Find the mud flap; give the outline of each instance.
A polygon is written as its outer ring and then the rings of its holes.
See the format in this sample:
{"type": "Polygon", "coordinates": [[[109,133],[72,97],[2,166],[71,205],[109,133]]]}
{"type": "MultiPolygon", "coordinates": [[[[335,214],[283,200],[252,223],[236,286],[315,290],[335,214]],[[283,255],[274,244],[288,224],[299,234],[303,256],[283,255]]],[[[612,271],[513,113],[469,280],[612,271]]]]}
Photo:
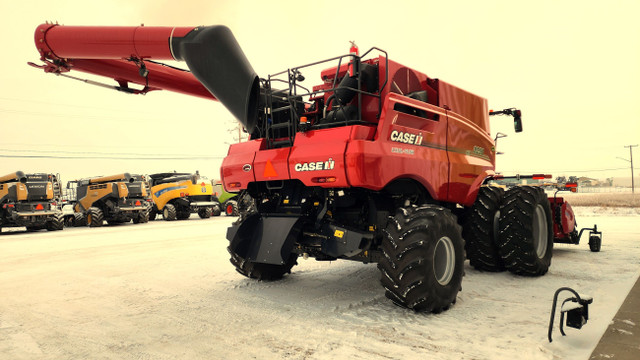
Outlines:
{"type": "Polygon", "coordinates": [[[291,252],[301,230],[302,220],[299,216],[261,216],[258,214],[252,214],[243,221],[228,228],[227,233],[227,238],[230,242],[230,249],[242,258],[259,263],[282,265],[289,259],[291,252]]]}

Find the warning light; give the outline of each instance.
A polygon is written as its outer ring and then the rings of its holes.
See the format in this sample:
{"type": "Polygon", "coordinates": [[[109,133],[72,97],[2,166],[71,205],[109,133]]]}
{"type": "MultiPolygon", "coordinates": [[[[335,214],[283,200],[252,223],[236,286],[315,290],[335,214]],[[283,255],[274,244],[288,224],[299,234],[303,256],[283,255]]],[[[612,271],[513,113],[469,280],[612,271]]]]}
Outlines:
{"type": "Polygon", "coordinates": [[[241,183],[239,182],[235,182],[228,184],[228,186],[230,189],[239,188],[241,187],[241,183]]]}
{"type": "Polygon", "coordinates": [[[336,181],[337,180],[336,177],[315,177],[311,179],[312,182],[317,183],[332,183],[336,181]]]}
{"type": "Polygon", "coordinates": [[[537,180],[548,179],[552,178],[552,175],[542,174],[534,174],[533,176],[532,174],[532,179],[537,180]]]}
{"type": "Polygon", "coordinates": [[[300,118],[300,124],[307,124],[308,119],[306,118],[308,117],[302,116],[300,118]]]}

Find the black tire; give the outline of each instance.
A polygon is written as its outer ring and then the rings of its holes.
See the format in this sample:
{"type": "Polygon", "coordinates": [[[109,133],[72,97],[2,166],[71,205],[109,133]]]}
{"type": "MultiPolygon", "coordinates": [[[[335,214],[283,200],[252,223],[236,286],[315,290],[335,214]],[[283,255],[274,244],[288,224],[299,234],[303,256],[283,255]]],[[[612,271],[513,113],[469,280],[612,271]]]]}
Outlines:
{"type": "Polygon", "coordinates": [[[504,190],[497,187],[489,187],[483,186],[480,189],[474,205],[466,211],[464,217],[462,235],[465,242],[465,248],[467,257],[470,261],[470,265],[478,270],[485,271],[498,272],[506,270],[506,268],[498,250],[496,237],[499,230],[500,207],[504,198],[504,190]]]}
{"type": "Polygon", "coordinates": [[[163,215],[163,219],[167,221],[172,221],[176,220],[177,216],[176,210],[173,204],[166,204],[164,208],[162,213],[163,215]]]}
{"type": "Polygon", "coordinates": [[[180,220],[185,220],[190,218],[191,213],[189,208],[178,208],[177,211],[177,219],[180,220]]]}
{"type": "Polygon", "coordinates": [[[203,207],[205,208],[201,208],[198,210],[198,214],[200,218],[205,219],[210,218],[212,215],[213,209],[210,207],[203,207]]]}
{"type": "Polygon", "coordinates": [[[149,212],[145,210],[144,210],[137,212],[132,219],[134,224],[147,223],[149,220],[149,212]]]}
{"type": "Polygon", "coordinates": [[[74,215],[73,225],[74,227],[87,226],[87,220],[83,213],[78,213],[77,211],[74,215]]]}
{"type": "Polygon", "coordinates": [[[64,216],[60,214],[61,215],[56,215],[46,223],[46,229],[49,231],[54,231],[63,230],[64,228],[64,216]]]}
{"type": "Polygon", "coordinates": [[[87,218],[87,224],[91,227],[101,227],[103,224],[104,216],[102,210],[96,207],[92,207],[88,209],[86,220],[87,218]]]}
{"type": "Polygon", "coordinates": [[[292,267],[298,264],[297,261],[298,256],[296,253],[292,253],[285,264],[281,265],[258,263],[252,262],[243,258],[232,251],[230,247],[226,247],[231,256],[230,261],[239,273],[249,278],[268,281],[280,280],[286,274],[290,274],[292,267]]]}
{"type": "Polygon", "coordinates": [[[601,237],[592,235],[592,236],[589,237],[589,247],[592,252],[599,252],[601,249],[601,237]]]}
{"type": "Polygon", "coordinates": [[[155,220],[158,213],[157,212],[155,208],[155,207],[151,209],[148,214],[148,220],[151,221],[155,220]]]}
{"type": "Polygon", "coordinates": [[[225,214],[227,216],[237,216],[239,215],[238,206],[237,202],[234,200],[229,200],[224,204],[225,214]]]}
{"type": "Polygon", "coordinates": [[[381,275],[381,283],[385,290],[385,295],[396,304],[420,312],[429,312],[438,313],[448,309],[456,300],[464,274],[464,241],[461,235],[461,228],[451,211],[436,205],[423,205],[419,207],[400,208],[393,217],[389,217],[382,244],[383,257],[378,264],[381,275]]]}
{"type": "Polygon", "coordinates": [[[217,204],[219,205],[214,205],[212,208],[212,216],[220,216],[222,211],[221,211],[219,203],[217,204]]]}
{"type": "Polygon", "coordinates": [[[498,242],[499,251],[508,270],[515,274],[526,276],[541,276],[547,272],[551,264],[554,239],[552,217],[549,201],[543,189],[530,186],[519,186],[511,189],[505,193],[505,199],[500,211],[498,242]]]}

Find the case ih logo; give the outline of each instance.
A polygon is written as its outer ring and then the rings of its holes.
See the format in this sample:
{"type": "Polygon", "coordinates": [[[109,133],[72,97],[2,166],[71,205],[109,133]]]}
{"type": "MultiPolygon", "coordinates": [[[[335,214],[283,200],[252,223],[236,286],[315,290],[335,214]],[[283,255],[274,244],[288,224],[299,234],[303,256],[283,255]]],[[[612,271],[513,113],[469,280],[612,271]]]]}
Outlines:
{"type": "Polygon", "coordinates": [[[422,145],[423,136],[420,134],[415,134],[394,130],[391,132],[390,139],[392,141],[397,142],[414,145],[422,145]]]}
{"type": "Polygon", "coordinates": [[[303,163],[295,163],[294,170],[299,172],[306,171],[311,171],[330,170],[334,169],[335,163],[330,157],[327,161],[323,161],[303,163]]]}

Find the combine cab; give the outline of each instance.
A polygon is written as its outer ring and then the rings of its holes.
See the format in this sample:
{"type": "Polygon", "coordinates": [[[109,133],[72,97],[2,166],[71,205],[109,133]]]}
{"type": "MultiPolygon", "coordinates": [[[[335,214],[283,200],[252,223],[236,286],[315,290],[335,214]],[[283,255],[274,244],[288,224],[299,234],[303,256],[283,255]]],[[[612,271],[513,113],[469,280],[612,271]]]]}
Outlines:
{"type": "Polygon", "coordinates": [[[132,175],[127,173],[117,175],[77,180],[74,184],[68,184],[68,188],[75,188],[76,195],[73,206],[74,214],[74,224],[79,225],[87,225],[91,227],[101,227],[105,220],[111,225],[132,221],[136,224],[148,222],[148,209],[150,201],[146,187],[145,177],[138,175],[132,175]]]}
{"type": "Polygon", "coordinates": [[[29,231],[44,229],[51,230],[63,230],[63,220],[62,213],[57,207],[61,197],[59,179],[59,175],[47,174],[27,174],[20,171],[0,177],[0,232],[3,227],[25,227],[29,231]]]}
{"type": "MultiPolygon", "coordinates": [[[[35,38],[44,71],[67,76],[68,71],[81,71],[116,79],[117,85],[102,85],[134,94],[163,89],[219,100],[241,123],[251,140],[231,146],[221,168],[222,182],[228,192],[246,191],[258,208],[236,221],[227,233],[231,262],[242,275],[256,279],[277,280],[289,273],[300,256],[325,261],[341,259],[378,264],[386,296],[397,304],[417,311],[440,312],[453,305],[461,288],[465,257],[478,269],[509,270],[520,275],[539,276],[549,271],[554,238],[551,208],[543,192],[530,186],[507,192],[486,185],[495,173],[495,143],[489,132],[489,110],[486,99],[390,59],[385,51],[374,47],[361,54],[355,45],[346,55],[295,67],[261,78],[254,71],[228,28],[219,26],[189,28],[153,27],[78,27],[43,24],[36,29],[35,38]],[[185,60],[190,72],[164,66],[152,60],[185,60]],[[303,83],[309,74],[320,74],[316,85],[303,83]]],[[[513,116],[516,132],[522,129],[520,110],[506,109],[491,114],[513,116]]]]}
{"type": "Polygon", "coordinates": [[[164,220],[171,221],[188,219],[191,213],[197,213],[199,217],[204,219],[212,216],[219,216],[221,212],[220,204],[218,200],[214,195],[212,186],[206,178],[200,176],[198,172],[194,174],[186,173],[177,173],[161,173],[149,175],[149,181],[153,201],[153,205],[150,215],[151,220],[155,219],[157,214],[162,214],[164,220]]]}

